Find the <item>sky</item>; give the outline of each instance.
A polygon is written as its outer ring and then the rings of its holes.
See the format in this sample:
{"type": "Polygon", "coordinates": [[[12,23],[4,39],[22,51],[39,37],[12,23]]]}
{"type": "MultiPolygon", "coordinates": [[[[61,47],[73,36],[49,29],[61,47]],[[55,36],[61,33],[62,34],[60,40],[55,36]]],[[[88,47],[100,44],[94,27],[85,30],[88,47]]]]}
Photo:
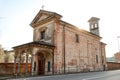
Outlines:
{"type": "Polygon", "coordinates": [[[107,57],[111,57],[115,55],[113,54],[119,51],[119,48],[120,38],[117,37],[120,36],[120,7],[119,0],[0,0],[0,43],[5,50],[10,50],[15,46],[33,41],[33,28],[29,25],[30,23],[42,7],[43,4],[44,6],[44,10],[55,12],[63,16],[62,19],[62,20],[72,24],[76,26],[85,30],[89,31],[89,25],[88,20],[92,17],[96,17],[100,18],[99,24],[100,32],[100,36],[102,37],[101,41],[107,44],[106,47],[106,55],[107,57]]]}

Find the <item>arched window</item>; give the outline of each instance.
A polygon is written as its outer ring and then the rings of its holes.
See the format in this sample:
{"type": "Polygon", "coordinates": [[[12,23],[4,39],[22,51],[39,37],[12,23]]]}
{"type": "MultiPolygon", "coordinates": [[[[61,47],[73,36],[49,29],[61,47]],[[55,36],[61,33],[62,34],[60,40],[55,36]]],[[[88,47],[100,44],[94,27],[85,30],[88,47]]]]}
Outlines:
{"type": "Polygon", "coordinates": [[[96,23],[95,26],[96,29],[98,27],[96,23]]]}
{"type": "Polygon", "coordinates": [[[94,29],[93,23],[91,26],[91,29],[94,29]]]}

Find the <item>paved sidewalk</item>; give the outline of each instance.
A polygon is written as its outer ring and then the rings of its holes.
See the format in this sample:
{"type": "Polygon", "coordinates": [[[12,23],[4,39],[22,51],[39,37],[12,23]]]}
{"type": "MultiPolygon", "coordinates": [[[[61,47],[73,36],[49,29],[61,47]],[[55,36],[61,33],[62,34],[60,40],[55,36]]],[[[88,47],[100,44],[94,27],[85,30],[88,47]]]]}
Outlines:
{"type": "Polygon", "coordinates": [[[5,80],[11,78],[13,76],[3,76],[5,77],[0,76],[0,80],[5,80]]]}
{"type": "Polygon", "coordinates": [[[29,77],[25,77],[19,78],[21,77],[17,78],[19,77],[15,78],[7,79],[5,80],[120,80],[120,75],[119,77],[120,73],[120,70],[112,70],[114,71],[109,71],[95,72],[81,73],[68,74],[58,75],[44,76],[37,76],[29,77]]]}

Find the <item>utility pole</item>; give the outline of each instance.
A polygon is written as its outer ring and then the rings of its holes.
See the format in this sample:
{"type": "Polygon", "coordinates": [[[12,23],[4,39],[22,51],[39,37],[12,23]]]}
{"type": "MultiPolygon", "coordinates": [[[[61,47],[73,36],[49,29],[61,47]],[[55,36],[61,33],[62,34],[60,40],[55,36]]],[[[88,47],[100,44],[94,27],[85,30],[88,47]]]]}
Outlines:
{"type": "Polygon", "coordinates": [[[118,49],[120,53],[120,49],[119,40],[120,36],[117,37],[118,45],[118,49]]]}

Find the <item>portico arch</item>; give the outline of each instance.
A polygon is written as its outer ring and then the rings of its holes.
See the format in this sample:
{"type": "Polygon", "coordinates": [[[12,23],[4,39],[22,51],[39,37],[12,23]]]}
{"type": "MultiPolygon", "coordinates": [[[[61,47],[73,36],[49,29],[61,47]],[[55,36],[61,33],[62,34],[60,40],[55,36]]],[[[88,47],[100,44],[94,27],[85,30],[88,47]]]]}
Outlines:
{"type": "Polygon", "coordinates": [[[38,75],[51,74],[52,74],[52,62],[53,58],[52,60],[53,56],[52,58],[52,52],[51,52],[48,50],[40,50],[36,53],[35,58],[35,64],[34,62],[35,66],[35,73],[38,75]]]}

